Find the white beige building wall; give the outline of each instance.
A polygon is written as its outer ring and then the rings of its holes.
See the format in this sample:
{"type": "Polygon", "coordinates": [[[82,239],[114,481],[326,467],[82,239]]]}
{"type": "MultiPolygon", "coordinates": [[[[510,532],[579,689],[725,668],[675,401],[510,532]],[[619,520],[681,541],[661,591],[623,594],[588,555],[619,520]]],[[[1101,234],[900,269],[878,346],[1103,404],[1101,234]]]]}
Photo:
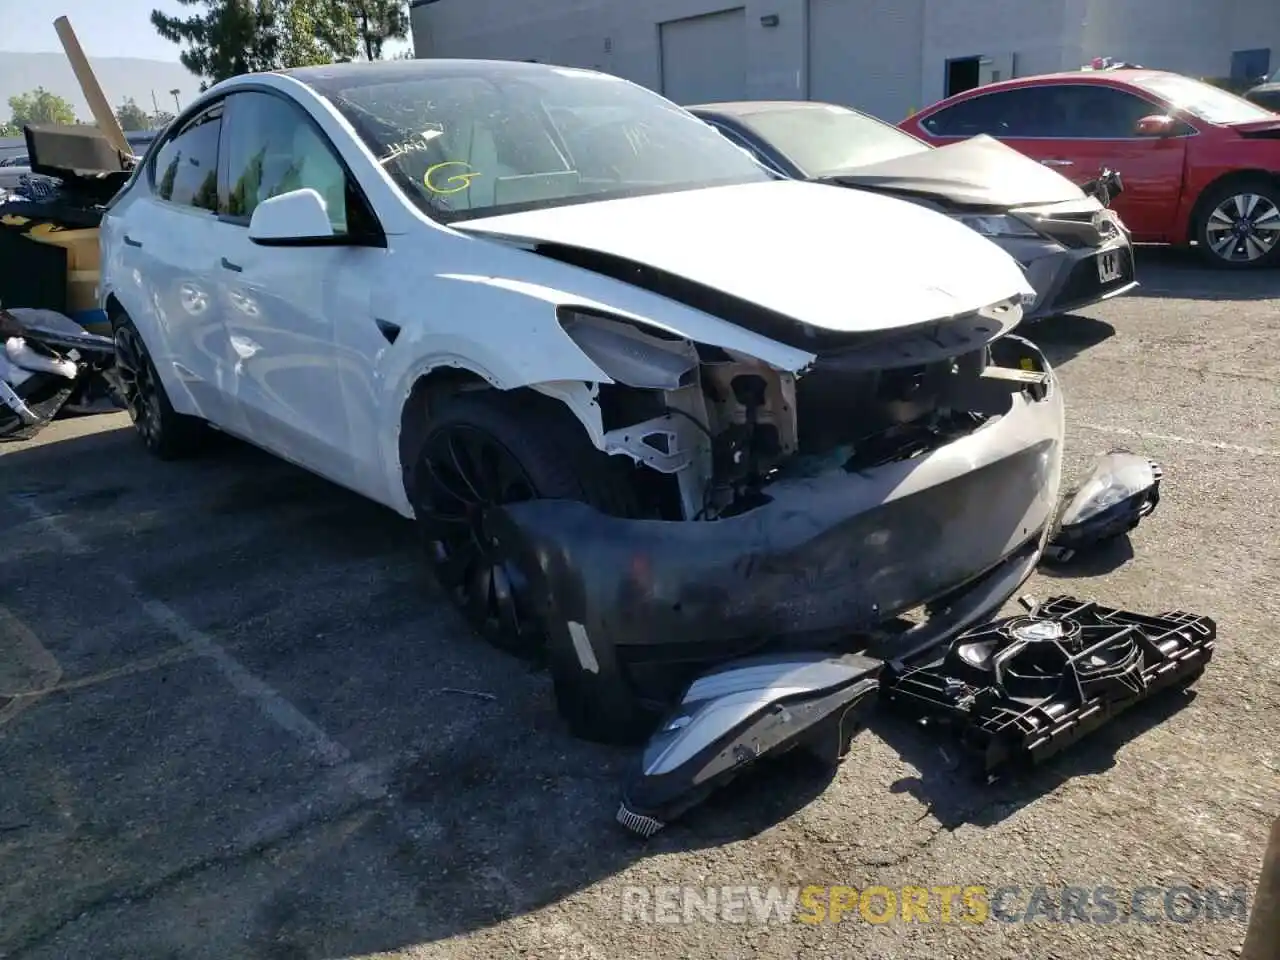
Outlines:
{"type": "Polygon", "coordinates": [[[433,0],[412,8],[415,46],[419,56],[527,59],[603,69],[690,103],[707,90],[719,97],[824,99],[851,104],[895,121],[944,95],[948,59],[981,56],[984,80],[1077,68],[1094,56],[1110,56],[1202,76],[1228,76],[1234,51],[1270,47],[1273,70],[1280,67],[1280,0],[644,0],[433,0]]]}

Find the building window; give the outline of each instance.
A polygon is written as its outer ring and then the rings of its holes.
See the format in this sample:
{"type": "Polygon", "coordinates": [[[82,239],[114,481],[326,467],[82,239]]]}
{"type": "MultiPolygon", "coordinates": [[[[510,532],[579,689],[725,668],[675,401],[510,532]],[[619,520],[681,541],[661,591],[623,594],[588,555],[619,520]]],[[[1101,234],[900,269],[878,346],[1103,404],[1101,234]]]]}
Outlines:
{"type": "Polygon", "coordinates": [[[1271,73],[1271,51],[1269,47],[1232,52],[1230,80],[1235,84],[1250,86],[1260,82],[1271,73]]]}

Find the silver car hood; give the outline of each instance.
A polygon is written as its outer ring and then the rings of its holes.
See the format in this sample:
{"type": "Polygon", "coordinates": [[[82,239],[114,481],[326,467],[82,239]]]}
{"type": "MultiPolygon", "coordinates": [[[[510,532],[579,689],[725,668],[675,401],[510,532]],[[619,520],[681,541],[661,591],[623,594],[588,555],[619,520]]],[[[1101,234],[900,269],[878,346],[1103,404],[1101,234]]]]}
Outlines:
{"type": "Polygon", "coordinates": [[[1008,209],[1035,204],[1046,204],[1085,199],[1083,191],[1069,179],[989,136],[981,135],[964,141],[830,174],[822,180],[863,189],[936,197],[957,205],[993,207],[1008,209]]]}

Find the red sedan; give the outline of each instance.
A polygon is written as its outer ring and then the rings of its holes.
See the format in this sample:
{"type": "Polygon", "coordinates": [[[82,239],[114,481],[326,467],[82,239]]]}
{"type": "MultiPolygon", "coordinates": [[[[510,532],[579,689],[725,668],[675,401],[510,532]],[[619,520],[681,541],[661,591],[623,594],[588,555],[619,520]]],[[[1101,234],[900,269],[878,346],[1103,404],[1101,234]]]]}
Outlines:
{"type": "Polygon", "coordinates": [[[1218,88],[1178,74],[1142,69],[1114,69],[1044,75],[991,84],[944,99],[900,123],[901,128],[937,146],[986,133],[1082,184],[1104,167],[1120,172],[1125,190],[1112,204],[1137,242],[1184,244],[1195,242],[1212,263],[1233,269],[1280,263],[1280,115],[1218,88]]]}

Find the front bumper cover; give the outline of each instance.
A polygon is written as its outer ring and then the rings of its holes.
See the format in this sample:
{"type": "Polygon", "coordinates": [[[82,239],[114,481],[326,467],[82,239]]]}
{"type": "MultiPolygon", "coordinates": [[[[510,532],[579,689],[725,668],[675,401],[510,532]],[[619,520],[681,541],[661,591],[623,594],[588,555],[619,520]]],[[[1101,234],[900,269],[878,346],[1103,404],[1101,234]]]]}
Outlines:
{"type": "Polygon", "coordinates": [[[1051,240],[1031,240],[1011,241],[1004,246],[1022,265],[1029,281],[1036,292],[1036,299],[1024,312],[1024,320],[1030,321],[1063,314],[1129,293],[1138,286],[1132,247],[1127,237],[1120,235],[1097,247],[1066,248],[1051,240]],[[1100,279],[1098,264],[1099,257],[1107,253],[1115,253],[1121,273],[1119,278],[1105,282],[1100,279]]]}
{"type": "Polygon", "coordinates": [[[1034,302],[1024,307],[1024,320],[1035,320],[1066,313],[1128,293],[1138,286],[1131,237],[1126,227],[1113,210],[1088,211],[1047,208],[1029,208],[1010,212],[1038,233],[1039,237],[1002,237],[997,242],[1019,262],[1036,293],[1034,302]],[[1104,280],[1099,268],[1102,257],[1108,257],[1119,270],[1119,276],[1104,280]]]}
{"type": "Polygon", "coordinates": [[[560,709],[575,733],[588,739],[627,743],[644,739],[696,675],[741,656],[785,649],[847,649],[850,635],[872,635],[907,610],[944,599],[958,609],[966,593],[975,589],[994,610],[1019,588],[1043,549],[1055,511],[1060,483],[1063,413],[1060,393],[1054,381],[1039,399],[1017,394],[1008,413],[926,455],[852,473],[840,469],[767,487],[772,502],[737,516],[704,523],[611,518],[579,502],[541,500],[512,504],[494,512],[492,532],[526,580],[548,630],[548,653],[560,709]],[[988,597],[990,582],[1000,583],[1004,596],[988,597]]]}

